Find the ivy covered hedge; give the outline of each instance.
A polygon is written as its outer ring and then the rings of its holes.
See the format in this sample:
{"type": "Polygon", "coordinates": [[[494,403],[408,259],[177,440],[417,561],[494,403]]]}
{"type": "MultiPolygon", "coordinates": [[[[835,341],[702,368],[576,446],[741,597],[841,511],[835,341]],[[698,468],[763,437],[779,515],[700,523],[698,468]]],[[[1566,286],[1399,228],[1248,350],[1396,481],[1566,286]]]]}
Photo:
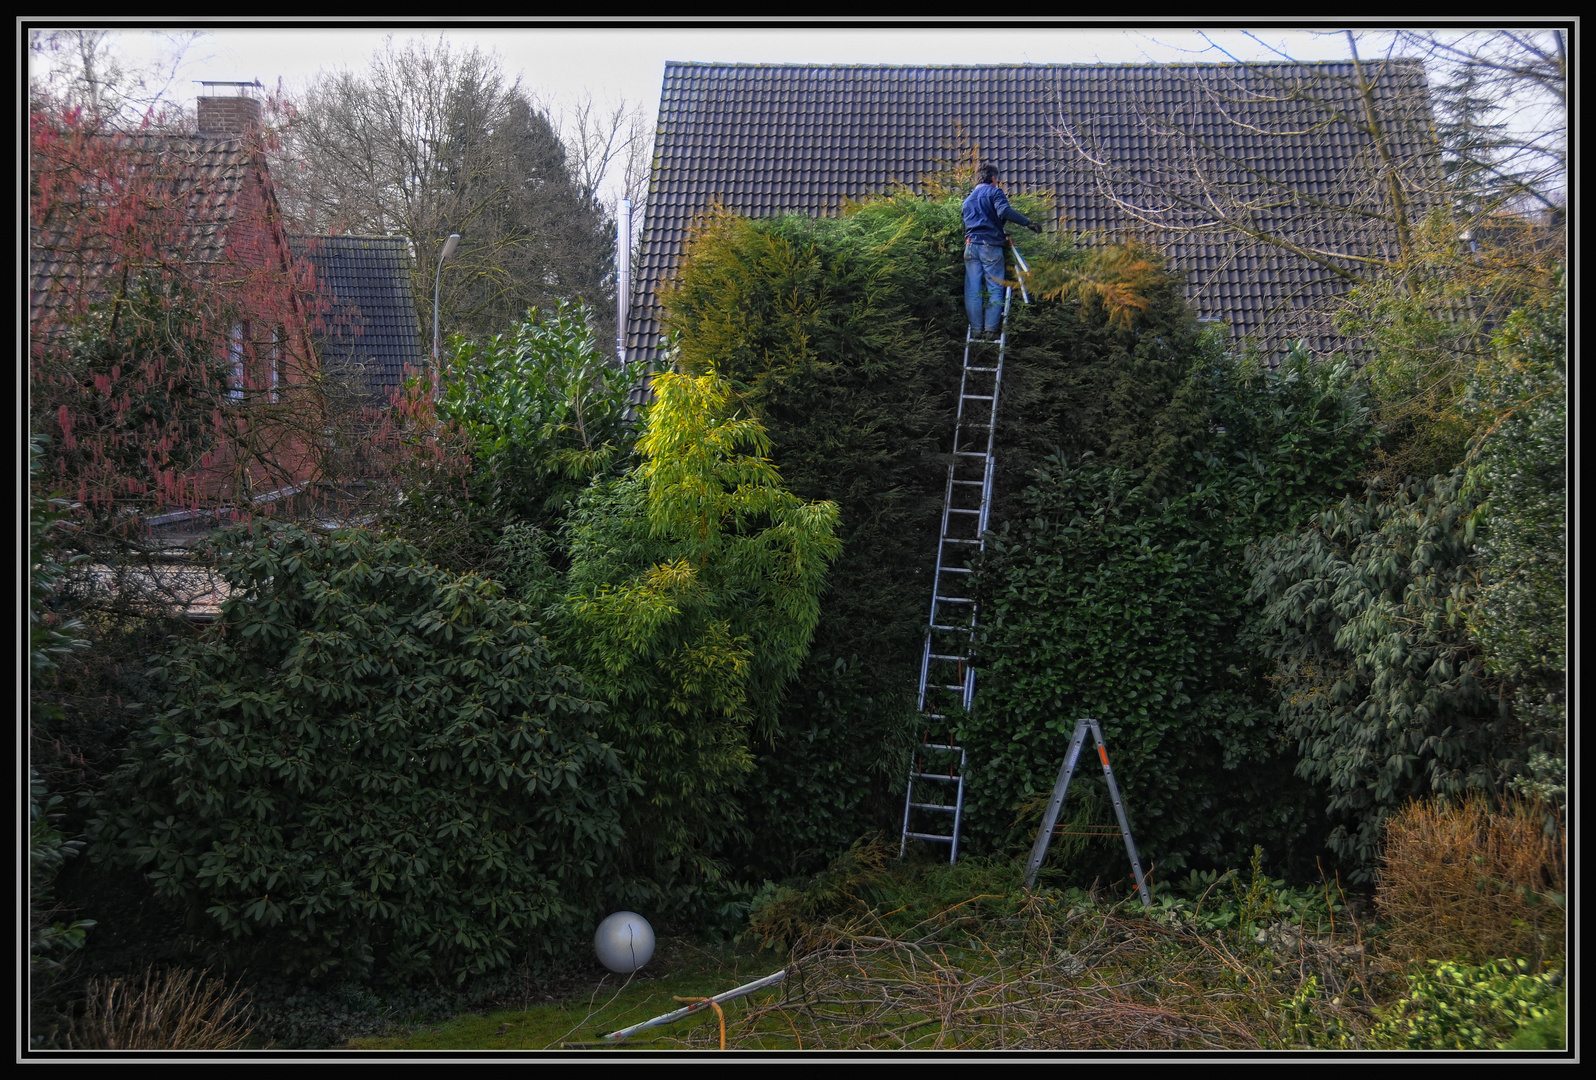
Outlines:
{"type": "MultiPolygon", "coordinates": [[[[1366,407],[1349,366],[1315,365],[1299,355],[1276,372],[1258,370],[1213,350],[1191,366],[1181,395],[1223,421],[1185,468],[1156,480],[1147,471],[1118,467],[1092,456],[1054,459],[1019,496],[1024,511],[998,528],[976,577],[984,620],[976,708],[961,730],[972,756],[967,819],[971,843],[1017,853],[1029,846],[1077,718],[1100,719],[1144,859],[1166,876],[1193,866],[1235,866],[1258,844],[1275,866],[1309,865],[1322,840],[1314,793],[1292,775],[1296,755],[1275,715],[1268,660],[1258,651],[1257,609],[1246,600],[1252,578],[1245,554],[1253,539],[1292,523],[1354,482],[1359,451],[1372,437],[1366,407]]],[[[1113,825],[1100,775],[1087,768],[1067,814],[1084,824],[1113,825]]],[[[1123,872],[1123,853],[1104,843],[1077,870],[1123,872]]]]}

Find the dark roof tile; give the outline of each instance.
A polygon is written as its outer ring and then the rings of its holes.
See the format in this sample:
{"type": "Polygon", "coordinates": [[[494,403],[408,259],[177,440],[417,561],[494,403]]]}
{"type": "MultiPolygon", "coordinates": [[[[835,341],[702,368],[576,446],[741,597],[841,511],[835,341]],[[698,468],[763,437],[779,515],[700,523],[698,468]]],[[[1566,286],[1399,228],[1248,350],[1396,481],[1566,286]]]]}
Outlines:
{"type": "MultiPolygon", "coordinates": [[[[1122,234],[1130,221],[1074,168],[1055,133],[1062,119],[1113,155],[1118,165],[1146,184],[1170,173],[1169,150],[1139,122],[1139,114],[1179,110],[1192,130],[1223,154],[1267,168],[1275,180],[1299,193],[1336,198],[1366,165],[1369,143],[1350,119],[1362,105],[1349,95],[1350,64],[1161,66],[1029,65],[974,67],[669,64],[664,74],[656,154],[628,334],[628,348],[648,355],[659,345],[658,286],[676,265],[692,218],[717,199],[733,211],[754,215],[794,210],[823,215],[837,213],[843,199],[883,192],[941,169],[973,146],[1002,165],[1010,191],[1053,191],[1060,222],[1078,232],[1122,234]],[[1255,141],[1239,136],[1228,118],[1239,109],[1249,127],[1277,132],[1255,141]],[[1314,91],[1311,95],[1276,94],[1283,85],[1314,91]]],[[[1213,237],[1159,236],[1175,268],[1189,271],[1190,295],[1201,314],[1225,318],[1239,336],[1259,332],[1277,311],[1338,293],[1346,287],[1332,272],[1269,248],[1238,253],[1213,237]]],[[[1391,126],[1405,156],[1428,153],[1429,106],[1421,66],[1411,60],[1383,64],[1377,85],[1383,101],[1418,101],[1391,126]]],[[[1374,227],[1333,239],[1352,252],[1377,250],[1385,238],[1374,227]]],[[[1233,183],[1246,183],[1240,166],[1207,162],[1233,183]]],[[[1258,219],[1277,222],[1300,213],[1288,207],[1258,219]]]]}
{"type": "Polygon", "coordinates": [[[311,332],[325,370],[354,374],[365,392],[385,400],[401,383],[406,367],[419,372],[426,361],[412,284],[412,258],[405,237],[292,236],[289,243],[296,257],[310,261],[327,309],[311,332]]]}

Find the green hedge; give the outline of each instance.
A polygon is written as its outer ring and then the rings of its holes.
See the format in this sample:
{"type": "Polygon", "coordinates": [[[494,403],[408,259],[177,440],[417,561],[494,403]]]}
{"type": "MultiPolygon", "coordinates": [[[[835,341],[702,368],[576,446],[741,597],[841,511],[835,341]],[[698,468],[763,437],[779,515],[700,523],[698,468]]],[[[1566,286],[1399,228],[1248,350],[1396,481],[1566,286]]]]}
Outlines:
{"type": "MultiPolygon", "coordinates": [[[[1257,608],[1246,600],[1251,578],[1244,553],[1253,539],[1294,521],[1353,482],[1360,451],[1370,439],[1368,416],[1350,366],[1315,365],[1299,355],[1272,374],[1215,353],[1192,366],[1182,397],[1205,408],[1216,422],[1206,450],[1192,456],[1185,471],[1158,479],[1090,457],[1054,460],[1020,496],[1024,512],[998,528],[975,579],[984,619],[976,707],[961,731],[972,755],[967,815],[970,848],[1020,852],[1030,845],[1077,718],[1100,719],[1144,860],[1166,878],[1190,866],[1236,866],[1260,843],[1272,866],[1309,867],[1323,835],[1316,821],[1322,800],[1292,775],[1295,756],[1274,713],[1269,665],[1258,649],[1257,608]]],[[[1087,766],[1065,819],[1113,826],[1100,773],[1087,766]]],[[[1076,855],[1078,874],[1126,873],[1123,849],[1105,841],[1083,853],[1060,844],[1060,860],[1076,855]]]]}
{"type": "Polygon", "coordinates": [[[257,527],[223,546],[219,566],[231,589],[217,633],[178,648],[164,666],[169,705],[106,785],[91,833],[95,858],[145,871],[158,894],[186,905],[195,929],[269,968],[295,975],[465,976],[501,966],[519,952],[559,952],[591,930],[608,885],[606,871],[621,840],[621,811],[636,784],[600,731],[605,718],[572,673],[552,662],[532,614],[485,578],[441,572],[404,544],[355,530],[322,538],[300,529],[257,527]]]}
{"type": "MultiPolygon", "coordinates": [[[[752,221],[721,212],[702,222],[663,301],[678,363],[684,371],[720,373],[771,433],[774,459],[794,494],[838,503],[843,551],[831,573],[811,651],[787,689],[774,739],[759,748],[745,803],[755,841],[739,856],[751,876],[783,877],[817,869],[866,831],[897,828],[908,752],[917,734],[913,699],[933,569],[964,335],[962,229],[958,199],[932,199],[901,193],[851,206],[839,218],[782,217],[752,221]]],[[[1015,304],[1000,416],[996,521],[1014,511],[1031,471],[1061,447],[1071,454],[1089,451],[1166,476],[1182,460],[1207,419],[1177,398],[1199,335],[1175,276],[1153,272],[1146,311],[1129,326],[1114,324],[1097,300],[1015,304]]],[[[1058,278],[1093,255],[1059,239],[1021,237],[1032,264],[1058,278]]]]}

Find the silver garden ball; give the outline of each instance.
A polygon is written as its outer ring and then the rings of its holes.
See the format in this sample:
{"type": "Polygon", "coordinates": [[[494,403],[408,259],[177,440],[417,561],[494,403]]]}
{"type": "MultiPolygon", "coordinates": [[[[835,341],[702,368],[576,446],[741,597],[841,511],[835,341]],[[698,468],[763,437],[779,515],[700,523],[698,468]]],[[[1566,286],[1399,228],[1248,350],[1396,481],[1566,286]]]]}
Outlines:
{"type": "Polygon", "coordinates": [[[653,955],[655,944],[655,935],[649,923],[637,913],[622,911],[609,916],[598,926],[594,939],[595,950],[600,961],[608,970],[621,974],[629,974],[643,967],[653,955]]]}

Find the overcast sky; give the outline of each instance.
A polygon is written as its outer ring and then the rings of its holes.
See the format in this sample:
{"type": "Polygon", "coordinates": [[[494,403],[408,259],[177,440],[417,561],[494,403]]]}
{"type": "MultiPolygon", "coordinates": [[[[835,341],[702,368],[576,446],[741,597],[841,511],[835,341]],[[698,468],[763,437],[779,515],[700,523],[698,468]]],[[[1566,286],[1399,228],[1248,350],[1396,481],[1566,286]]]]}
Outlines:
{"type": "MultiPolygon", "coordinates": [[[[180,80],[258,80],[272,88],[280,78],[289,92],[302,88],[321,70],[363,66],[388,33],[396,38],[445,36],[452,43],[497,51],[507,70],[520,75],[527,86],[556,98],[590,91],[599,96],[656,103],[666,60],[771,63],[952,64],[969,63],[1079,63],[1226,59],[1222,49],[1242,59],[1263,59],[1273,46],[1304,60],[1345,58],[1346,42],[1341,34],[1218,31],[1207,41],[1197,32],[1150,27],[1138,30],[961,28],[835,29],[564,29],[508,27],[413,29],[390,25],[361,29],[319,29],[302,25],[279,28],[210,29],[189,47],[180,80]]],[[[117,33],[118,44],[130,61],[148,61],[170,46],[169,31],[123,30],[117,33]]]]}
{"type": "MultiPolygon", "coordinates": [[[[642,104],[651,130],[666,60],[762,63],[946,64],[1179,62],[1271,59],[1284,55],[1305,61],[1347,59],[1349,50],[1344,32],[1316,32],[1305,22],[1302,30],[1197,30],[1147,23],[1133,29],[1095,29],[1077,24],[1044,28],[905,25],[886,29],[710,29],[701,27],[565,29],[520,25],[455,26],[445,29],[375,23],[364,29],[319,28],[302,20],[293,25],[205,30],[187,44],[168,96],[183,103],[199,90],[194,80],[259,81],[274,90],[279,83],[292,100],[322,71],[364,67],[385,37],[445,36],[452,45],[495,52],[507,74],[520,77],[525,88],[554,110],[586,93],[611,106],[623,101],[642,104]]],[[[115,33],[116,47],[128,65],[148,65],[170,51],[178,28],[142,29],[125,25],[115,33]]],[[[1388,44],[1377,37],[1359,39],[1365,59],[1384,53],[1388,44]]]]}

